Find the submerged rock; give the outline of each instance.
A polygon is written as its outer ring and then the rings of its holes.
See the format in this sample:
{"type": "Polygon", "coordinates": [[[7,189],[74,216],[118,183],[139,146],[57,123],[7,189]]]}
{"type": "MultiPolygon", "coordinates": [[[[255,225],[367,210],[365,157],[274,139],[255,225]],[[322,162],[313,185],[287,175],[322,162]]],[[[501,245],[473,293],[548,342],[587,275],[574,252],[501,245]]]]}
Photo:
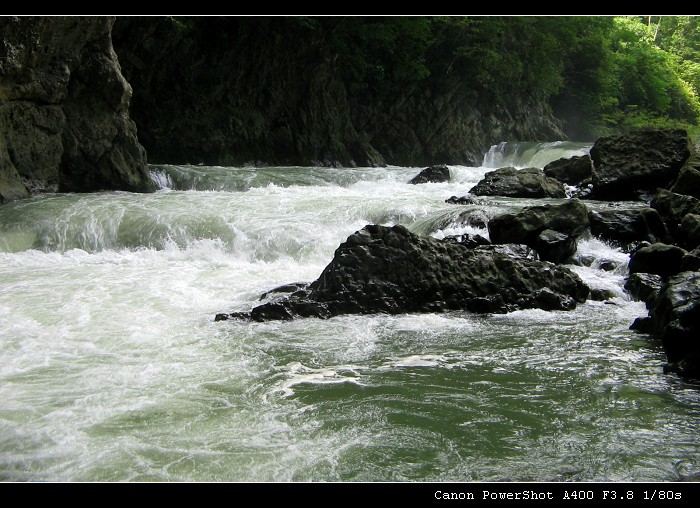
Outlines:
{"type": "Polygon", "coordinates": [[[668,231],[658,212],[652,208],[633,208],[631,209],[621,209],[597,211],[590,211],[588,215],[590,224],[591,233],[595,236],[607,241],[614,242],[621,245],[642,241],[646,241],[652,243],[666,240],[668,236],[668,231]]]}
{"type": "Polygon", "coordinates": [[[433,182],[433,183],[448,182],[450,179],[450,172],[448,167],[445,164],[441,165],[432,166],[425,168],[408,183],[419,184],[433,182]]]}
{"type": "Polygon", "coordinates": [[[669,185],[679,174],[681,168],[691,155],[691,143],[686,131],[679,129],[645,129],[623,135],[599,138],[591,149],[590,154],[594,166],[592,180],[593,188],[590,197],[597,199],[611,199],[620,200],[636,198],[640,191],[652,191],[657,188],[669,185]]]}
{"type": "Polygon", "coordinates": [[[313,317],[326,318],[343,314],[354,314],[422,312],[438,312],[450,310],[469,310],[475,312],[506,312],[518,309],[539,308],[550,310],[570,310],[588,297],[589,289],[575,273],[566,268],[546,262],[514,257],[498,251],[497,246],[482,246],[470,249],[458,244],[415,235],[402,226],[389,227],[369,225],[348,238],[336,251],[333,259],[304,296],[291,296],[258,306],[250,312],[249,318],[256,321],[291,319],[295,317],[313,317]]]}
{"type": "Polygon", "coordinates": [[[569,185],[579,185],[585,180],[592,177],[592,161],[589,155],[587,154],[582,156],[576,156],[569,158],[564,158],[551,162],[544,167],[543,171],[546,176],[552,178],[569,185]]]}
{"type": "Polygon", "coordinates": [[[651,305],[650,314],[654,335],[661,340],[669,362],[669,370],[687,376],[696,378],[700,377],[700,272],[682,272],[669,279],[658,296],[651,305]]]}
{"type": "Polygon", "coordinates": [[[537,168],[531,168],[517,169],[510,166],[486,173],[483,179],[468,192],[477,195],[529,198],[564,198],[566,194],[563,185],[555,179],[546,176],[542,170],[537,168]]]}

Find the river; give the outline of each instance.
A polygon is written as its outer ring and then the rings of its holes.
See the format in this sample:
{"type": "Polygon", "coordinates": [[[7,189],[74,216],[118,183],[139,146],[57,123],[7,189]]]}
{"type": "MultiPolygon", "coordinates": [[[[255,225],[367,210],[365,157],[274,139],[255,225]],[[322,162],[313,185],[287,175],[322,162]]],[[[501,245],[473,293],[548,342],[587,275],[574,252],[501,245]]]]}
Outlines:
{"type": "MultiPolygon", "coordinates": [[[[660,345],[627,329],[635,317],[646,314],[643,303],[632,301],[623,289],[628,254],[590,237],[579,240],[579,256],[591,266],[571,266],[591,287],[611,290],[616,296],[607,302],[590,301],[569,312],[519,311],[504,315],[478,315],[467,313],[356,316],[263,323],[214,322],[215,313],[250,310],[264,291],[286,283],[315,280],[346,237],[366,224],[403,224],[414,232],[437,237],[465,232],[488,233],[462,223],[459,214],[470,207],[446,204],[445,198],[464,195],[489,169],[507,164],[540,166],[561,156],[585,153],[586,147],[554,143],[493,146],[481,167],[450,166],[450,183],[407,184],[420,168],[239,168],[163,165],[150,168],[161,189],[153,194],[110,193],[46,195],[0,206],[0,481],[668,481],[698,470],[700,392],[692,385],[662,371],[665,358],[660,345]]],[[[490,197],[481,208],[486,217],[535,202],[490,197]]]]}

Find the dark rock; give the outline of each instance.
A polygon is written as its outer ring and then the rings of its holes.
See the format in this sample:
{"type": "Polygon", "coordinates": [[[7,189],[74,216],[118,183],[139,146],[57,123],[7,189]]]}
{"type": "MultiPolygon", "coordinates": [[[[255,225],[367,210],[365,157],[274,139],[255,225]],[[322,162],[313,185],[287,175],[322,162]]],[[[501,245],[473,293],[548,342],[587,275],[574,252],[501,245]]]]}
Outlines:
{"type": "Polygon", "coordinates": [[[569,185],[579,185],[585,180],[592,177],[592,162],[590,156],[587,154],[582,156],[576,156],[569,158],[564,158],[551,162],[544,167],[543,171],[546,176],[552,178],[569,185]]]}
{"type": "Polygon", "coordinates": [[[477,234],[464,234],[460,235],[453,235],[445,237],[441,241],[449,243],[453,243],[461,245],[467,248],[474,248],[485,245],[490,245],[490,241],[482,236],[477,234]]]}
{"type": "Polygon", "coordinates": [[[444,164],[442,165],[432,166],[425,168],[408,183],[419,184],[433,182],[433,183],[448,182],[450,179],[450,172],[448,167],[444,164]]]}
{"type": "Polygon", "coordinates": [[[450,225],[453,227],[470,226],[482,229],[487,229],[487,224],[490,218],[482,209],[473,209],[462,212],[455,218],[450,221],[450,225]]]}
{"type": "Polygon", "coordinates": [[[633,273],[626,280],[624,287],[631,295],[634,298],[645,302],[657,296],[663,284],[663,280],[660,275],[648,273],[633,273]]]}
{"type": "Polygon", "coordinates": [[[523,244],[504,244],[496,245],[493,244],[489,245],[479,246],[474,248],[485,253],[491,253],[504,255],[515,259],[530,260],[538,260],[539,256],[535,250],[523,244]]]}
{"type": "Polygon", "coordinates": [[[296,282],[298,283],[293,283],[282,285],[264,293],[260,296],[260,300],[276,296],[295,293],[297,292],[306,290],[309,284],[302,282],[296,282]]]}
{"type": "Polygon", "coordinates": [[[651,202],[651,206],[658,211],[665,223],[671,235],[679,241],[687,232],[681,233],[683,218],[690,214],[700,215],[700,200],[695,197],[674,193],[664,189],[659,189],[657,194],[651,202]]]}
{"type": "Polygon", "coordinates": [[[692,249],[700,245],[700,215],[689,213],[683,217],[677,235],[679,243],[689,249],[692,249]]]}
{"type": "Polygon", "coordinates": [[[258,306],[251,311],[250,318],[257,321],[290,319],[297,316],[325,318],[342,314],[433,312],[462,309],[483,312],[504,312],[524,308],[568,310],[587,298],[589,290],[576,274],[563,267],[540,261],[511,257],[489,246],[468,249],[461,245],[412,234],[403,226],[388,227],[369,225],[348,238],[336,251],[333,259],[317,280],[310,285],[308,293],[300,297],[294,295],[258,306]]]}
{"type": "Polygon", "coordinates": [[[609,300],[615,297],[615,293],[611,290],[599,288],[591,288],[590,299],[594,301],[604,301],[609,300]]]}
{"type": "Polygon", "coordinates": [[[640,191],[648,191],[669,185],[679,174],[680,170],[691,154],[691,143],[686,131],[679,129],[645,129],[619,136],[604,137],[597,140],[589,152],[594,166],[592,179],[593,189],[591,196],[595,199],[635,199],[640,191]]]}
{"type": "Polygon", "coordinates": [[[656,243],[646,247],[640,248],[631,255],[631,258],[628,266],[631,273],[642,273],[657,274],[664,278],[674,275],[680,272],[681,263],[683,256],[687,254],[686,250],[676,246],[660,243],[656,243]]]}
{"type": "Polygon", "coordinates": [[[458,197],[456,196],[452,196],[446,200],[445,199],[445,203],[452,204],[464,205],[477,204],[478,202],[473,197],[467,196],[458,197]]]}
{"type": "Polygon", "coordinates": [[[700,272],[681,272],[668,280],[651,306],[650,311],[653,327],[653,334],[661,340],[669,362],[671,370],[682,375],[696,378],[700,377],[700,272]]]}
{"type": "Polygon", "coordinates": [[[611,272],[615,271],[620,265],[618,262],[610,260],[601,260],[597,262],[597,268],[604,271],[611,272]]]}
{"type": "Polygon", "coordinates": [[[653,330],[653,322],[651,317],[639,317],[635,319],[628,329],[636,331],[638,333],[652,334],[653,330]]]}
{"type": "Polygon", "coordinates": [[[555,179],[547,177],[541,169],[531,168],[517,169],[510,166],[486,173],[483,179],[468,192],[477,195],[529,198],[564,198],[566,194],[563,185],[555,179]]]}
{"type": "Polygon", "coordinates": [[[498,244],[507,243],[521,243],[537,249],[539,241],[540,247],[547,248],[547,244],[538,238],[544,230],[552,230],[574,239],[588,229],[588,210],[585,204],[577,199],[571,199],[560,205],[548,205],[528,207],[518,212],[502,214],[490,220],[487,226],[492,243],[498,244]]]}
{"type": "Polygon", "coordinates": [[[695,153],[683,167],[670,189],[673,192],[678,194],[689,195],[700,199],[700,157],[695,153]]]}
{"type": "Polygon", "coordinates": [[[665,225],[658,212],[652,208],[634,208],[630,209],[621,209],[598,211],[591,210],[588,215],[591,233],[595,236],[607,241],[616,243],[620,245],[640,241],[647,241],[651,243],[668,240],[668,232],[665,225]]]}
{"type": "Polygon", "coordinates": [[[539,255],[540,259],[556,263],[560,263],[569,259],[575,254],[577,246],[575,237],[549,229],[547,229],[540,233],[536,240],[535,248],[539,255]]]}
{"type": "Polygon", "coordinates": [[[681,271],[700,271],[700,247],[697,247],[688,253],[682,258],[681,263],[681,271]]]}
{"type": "Polygon", "coordinates": [[[0,162],[0,200],[4,201],[39,192],[108,190],[151,191],[156,190],[147,170],[145,152],[136,137],[136,129],[128,114],[132,90],[122,75],[111,41],[111,32],[115,17],[1,17],[0,22],[0,162]]]}

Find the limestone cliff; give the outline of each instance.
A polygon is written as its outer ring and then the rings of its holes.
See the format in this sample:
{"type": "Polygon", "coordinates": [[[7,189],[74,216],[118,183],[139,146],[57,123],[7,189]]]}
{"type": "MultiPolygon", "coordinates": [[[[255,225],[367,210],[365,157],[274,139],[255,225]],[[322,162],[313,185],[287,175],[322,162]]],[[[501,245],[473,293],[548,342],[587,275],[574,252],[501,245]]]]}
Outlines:
{"type": "Polygon", "coordinates": [[[129,104],[133,90],[124,78],[112,46],[111,34],[114,18],[104,17],[1,17],[0,22],[0,203],[41,192],[83,192],[105,190],[151,191],[155,188],[147,172],[145,151],[136,138],[136,126],[129,117],[129,104]]]}

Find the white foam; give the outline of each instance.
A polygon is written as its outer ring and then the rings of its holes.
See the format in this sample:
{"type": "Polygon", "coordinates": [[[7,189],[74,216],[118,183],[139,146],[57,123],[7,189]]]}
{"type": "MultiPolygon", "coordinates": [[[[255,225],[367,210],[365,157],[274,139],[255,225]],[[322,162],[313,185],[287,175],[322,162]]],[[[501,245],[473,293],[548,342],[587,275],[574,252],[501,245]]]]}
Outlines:
{"type": "Polygon", "coordinates": [[[313,368],[305,366],[298,362],[293,362],[280,369],[285,372],[286,378],[275,386],[272,393],[281,393],[283,397],[291,397],[294,393],[293,387],[303,384],[320,385],[332,385],[348,383],[362,386],[357,366],[341,366],[330,368],[313,368]]]}

